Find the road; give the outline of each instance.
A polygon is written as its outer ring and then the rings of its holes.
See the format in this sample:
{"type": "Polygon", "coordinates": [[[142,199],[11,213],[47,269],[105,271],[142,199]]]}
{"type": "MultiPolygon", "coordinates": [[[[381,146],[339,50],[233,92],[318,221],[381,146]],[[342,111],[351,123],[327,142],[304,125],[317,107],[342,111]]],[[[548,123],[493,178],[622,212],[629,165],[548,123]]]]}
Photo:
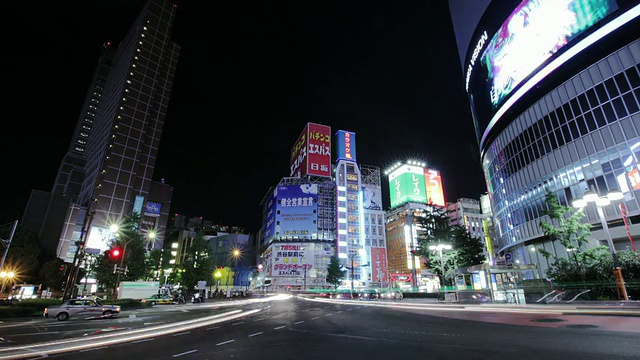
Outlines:
{"type": "MultiPolygon", "coordinates": [[[[114,338],[121,333],[126,339],[110,343],[101,342],[103,334],[84,336],[86,345],[74,344],[74,352],[58,353],[52,347],[28,348],[33,354],[20,358],[99,359],[231,359],[364,359],[489,359],[494,358],[549,359],[571,358],[582,359],[640,359],[640,317],[568,314],[551,308],[539,309],[533,308],[505,309],[486,307],[452,307],[416,306],[407,302],[387,303],[382,302],[319,300],[282,296],[278,300],[229,304],[222,307],[200,308],[198,315],[167,329],[173,333],[151,331],[152,327],[141,327],[113,332],[114,338]],[[212,317],[209,323],[189,327],[188,321],[209,321],[207,317],[212,317]],[[226,320],[222,314],[229,314],[235,318],[226,320]]],[[[0,348],[0,358],[9,354],[0,348]]]]}

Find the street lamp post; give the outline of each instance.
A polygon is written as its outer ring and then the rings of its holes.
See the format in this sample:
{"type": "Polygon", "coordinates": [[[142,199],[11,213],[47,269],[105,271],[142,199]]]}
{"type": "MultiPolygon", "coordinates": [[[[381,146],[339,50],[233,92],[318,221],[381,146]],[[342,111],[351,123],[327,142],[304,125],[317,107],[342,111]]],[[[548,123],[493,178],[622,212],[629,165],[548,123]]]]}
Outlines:
{"type": "MultiPolygon", "coordinates": [[[[437,245],[431,245],[429,246],[429,250],[434,251],[438,251],[439,253],[440,262],[441,268],[442,282],[442,286],[444,286],[445,280],[444,260],[443,255],[443,250],[452,250],[452,245],[439,244],[437,245]]],[[[445,288],[445,294],[447,291],[446,286],[445,288]]]]}
{"type": "Polygon", "coordinates": [[[623,199],[623,195],[620,191],[613,189],[605,196],[600,196],[592,190],[588,190],[583,196],[582,198],[576,198],[573,202],[573,207],[581,209],[585,207],[588,203],[594,203],[606,237],[609,248],[612,253],[614,278],[617,286],[618,296],[620,300],[628,300],[628,297],[616,249],[608,227],[602,207],[611,204],[611,201],[623,199]]]}
{"type": "MultiPolygon", "coordinates": [[[[241,253],[239,249],[235,249],[233,250],[232,251],[232,256],[234,260],[234,270],[237,266],[237,260],[239,256],[240,258],[241,253]]],[[[229,285],[230,271],[228,271],[227,282],[226,281],[227,289],[227,290],[229,289],[229,285]]],[[[235,273],[234,276],[235,278],[235,273]]]]}

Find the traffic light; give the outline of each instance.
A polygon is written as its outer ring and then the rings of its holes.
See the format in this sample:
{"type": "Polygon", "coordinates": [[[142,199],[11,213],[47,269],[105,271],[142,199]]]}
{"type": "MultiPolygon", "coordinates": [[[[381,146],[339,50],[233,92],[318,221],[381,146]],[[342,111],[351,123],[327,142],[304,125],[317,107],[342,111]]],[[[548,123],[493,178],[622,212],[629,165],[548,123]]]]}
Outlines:
{"type": "Polygon", "coordinates": [[[107,249],[104,254],[104,258],[107,260],[116,261],[120,259],[123,253],[123,251],[118,247],[113,247],[115,248],[107,249]]]}

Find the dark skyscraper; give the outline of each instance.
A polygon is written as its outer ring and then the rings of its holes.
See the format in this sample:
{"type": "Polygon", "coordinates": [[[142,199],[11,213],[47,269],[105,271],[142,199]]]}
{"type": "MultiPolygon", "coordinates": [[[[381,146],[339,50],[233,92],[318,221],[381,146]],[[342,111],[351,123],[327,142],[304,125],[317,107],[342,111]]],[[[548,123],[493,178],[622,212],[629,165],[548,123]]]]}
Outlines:
{"type": "Polygon", "coordinates": [[[175,5],[164,0],[149,0],[144,7],[121,43],[116,47],[110,43],[106,43],[87,93],[70,146],[60,165],[51,193],[33,191],[23,217],[23,224],[38,233],[44,245],[56,249],[59,257],[69,260],[76,251],[75,241],[80,239],[82,227],[88,225],[86,251],[102,251],[110,240],[109,227],[137,210],[142,217],[141,231],[143,235],[153,230],[156,234],[155,247],[162,246],[171,196],[171,187],[163,183],[153,183],[152,178],[180,49],[170,38],[176,11],[175,5]],[[87,214],[93,214],[90,222],[87,214]]]}

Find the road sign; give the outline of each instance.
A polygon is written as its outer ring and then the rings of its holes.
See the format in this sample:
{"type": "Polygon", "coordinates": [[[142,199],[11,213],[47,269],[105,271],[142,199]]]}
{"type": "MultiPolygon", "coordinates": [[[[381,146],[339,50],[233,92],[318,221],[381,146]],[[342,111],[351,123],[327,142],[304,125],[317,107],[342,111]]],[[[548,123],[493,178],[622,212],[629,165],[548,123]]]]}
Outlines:
{"type": "Polygon", "coordinates": [[[202,290],[206,289],[206,281],[198,281],[198,287],[201,291],[202,290]]]}
{"type": "Polygon", "coordinates": [[[506,252],[504,255],[505,260],[507,264],[512,264],[512,254],[510,252],[506,252]]]}

